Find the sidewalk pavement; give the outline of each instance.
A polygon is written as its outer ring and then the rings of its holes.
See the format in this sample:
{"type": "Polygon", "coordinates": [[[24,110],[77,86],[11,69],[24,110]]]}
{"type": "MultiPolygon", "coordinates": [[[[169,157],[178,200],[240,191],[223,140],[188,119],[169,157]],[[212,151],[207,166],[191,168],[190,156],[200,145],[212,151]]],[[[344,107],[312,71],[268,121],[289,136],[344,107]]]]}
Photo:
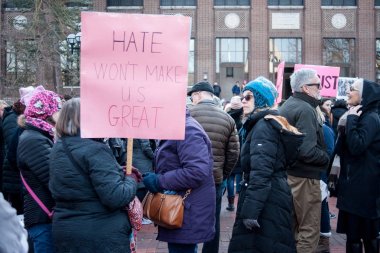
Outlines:
{"type": "MultiPolygon", "coordinates": [[[[166,242],[160,242],[156,240],[157,232],[157,228],[152,224],[150,225],[143,225],[143,228],[138,232],[137,237],[137,253],[164,253],[168,252],[166,242]]],[[[232,232],[233,225],[235,218],[235,212],[230,212],[226,210],[227,202],[226,196],[223,196],[222,208],[221,215],[221,227],[220,244],[219,253],[227,253],[228,247],[232,232]]],[[[345,241],[346,243],[345,235],[335,233],[338,213],[338,211],[336,208],[336,198],[329,198],[329,204],[330,212],[336,215],[336,218],[330,219],[331,223],[332,231],[332,236],[330,239],[330,253],[345,253],[345,241]]],[[[201,252],[202,244],[198,244],[198,252],[201,252]]],[[[237,203],[237,197],[234,202],[237,203]]]]}

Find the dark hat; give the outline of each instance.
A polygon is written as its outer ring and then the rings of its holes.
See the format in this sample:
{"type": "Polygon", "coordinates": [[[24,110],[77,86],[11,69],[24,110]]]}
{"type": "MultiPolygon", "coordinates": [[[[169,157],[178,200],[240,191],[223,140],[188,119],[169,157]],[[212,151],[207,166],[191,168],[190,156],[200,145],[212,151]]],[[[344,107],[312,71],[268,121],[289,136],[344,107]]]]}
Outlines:
{"type": "Polygon", "coordinates": [[[188,96],[192,96],[190,95],[194,92],[203,91],[207,91],[211,93],[215,92],[214,91],[212,85],[210,83],[206,82],[202,81],[204,82],[200,82],[194,85],[191,90],[187,93],[188,96]]]}

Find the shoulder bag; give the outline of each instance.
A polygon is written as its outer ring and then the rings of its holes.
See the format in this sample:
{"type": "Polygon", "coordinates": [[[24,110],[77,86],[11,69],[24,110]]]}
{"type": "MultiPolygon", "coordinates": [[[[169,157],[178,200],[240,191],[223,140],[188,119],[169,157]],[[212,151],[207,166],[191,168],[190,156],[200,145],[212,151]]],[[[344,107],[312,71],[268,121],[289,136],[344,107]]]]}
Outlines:
{"type": "Polygon", "coordinates": [[[143,213],[145,217],[151,220],[156,224],[162,227],[169,229],[176,229],[182,227],[184,212],[184,200],[187,198],[191,191],[191,189],[188,189],[183,197],[177,194],[153,193],[148,192],[143,201],[143,213]]]}

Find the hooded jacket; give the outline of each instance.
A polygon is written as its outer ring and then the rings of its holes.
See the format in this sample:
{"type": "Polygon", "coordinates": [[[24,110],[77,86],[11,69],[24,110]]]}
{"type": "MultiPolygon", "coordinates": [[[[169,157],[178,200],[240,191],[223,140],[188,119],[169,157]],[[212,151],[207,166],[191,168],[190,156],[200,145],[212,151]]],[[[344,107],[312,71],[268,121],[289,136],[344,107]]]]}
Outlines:
{"type": "Polygon", "coordinates": [[[339,130],[339,135],[337,143],[337,152],[340,157],[341,167],[339,181],[338,180],[339,187],[337,205],[339,209],[358,216],[371,219],[380,218],[380,122],[380,118],[377,111],[380,100],[380,85],[364,79],[363,84],[363,89],[361,105],[362,105],[362,113],[360,116],[354,115],[348,115],[347,120],[346,127],[339,130]]]}
{"type": "Polygon", "coordinates": [[[245,140],[242,146],[241,157],[241,163],[244,173],[244,183],[239,198],[235,222],[229,247],[228,252],[233,253],[252,253],[271,252],[296,253],[294,237],[292,230],[292,196],[290,188],[287,182],[286,168],[288,161],[294,159],[287,154],[296,154],[304,136],[290,132],[291,127],[287,128],[275,119],[279,117],[277,111],[268,110],[251,114],[244,124],[245,134],[245,140]],[[243,219],[256,219],[261,226],[261,228],[250,231],[243,224],[243,219]],[[283,138],[287,138],[285,142],[283,138]]]}

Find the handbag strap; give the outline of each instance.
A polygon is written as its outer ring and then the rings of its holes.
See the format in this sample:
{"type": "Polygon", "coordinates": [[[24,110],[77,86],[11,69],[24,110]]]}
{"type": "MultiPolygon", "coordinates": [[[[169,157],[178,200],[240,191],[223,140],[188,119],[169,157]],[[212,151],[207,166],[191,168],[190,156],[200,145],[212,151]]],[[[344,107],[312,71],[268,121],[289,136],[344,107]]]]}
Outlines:
{"type": "Polygon", "coordinates": [[[21,179],[24,185],[28,192],[31,196],[41,208],[48,216],[50,218],[52,218],[54,211],[49,211],[49,210],[39,198],[34,192],[31,188],[27,183],[21,172],[20,173],[21,179]]]}
{"type": "Polygon", "coordinates": [[[65,152],[74,166],[78,169],[79,169],[79,172],[83,175],[81,176],[88,177],[87,173],[86,175],[85,173],[81,166],[79,164],[75,159],[70,151],[69,152],[68,146],[66,142],[65,138],[61,138],[61,139],[64,149],[65,152]]]}

